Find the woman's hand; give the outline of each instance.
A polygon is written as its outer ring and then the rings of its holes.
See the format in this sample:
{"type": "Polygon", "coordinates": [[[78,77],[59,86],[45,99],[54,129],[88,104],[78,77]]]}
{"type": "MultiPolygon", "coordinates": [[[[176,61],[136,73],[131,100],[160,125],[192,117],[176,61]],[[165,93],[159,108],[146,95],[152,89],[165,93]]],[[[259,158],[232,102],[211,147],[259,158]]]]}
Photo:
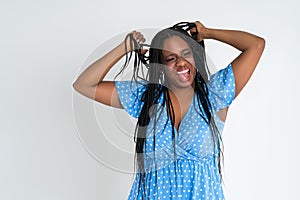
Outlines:
{"type": "Polygon", "coordinates": [[[207,29],[203,24],[198,21],[197,21],[195,22],[194,22],[196,26],[196,27],[191,29],[190,32],[191,35],[197,31],[198,32],[197,37],[197,41],[199,42],[203,40],[204,39],[206,39],[205,34],[207,29]]]}
{"type": "MultiPolygon", "coordinates": [[[[136,50],[135,49],[139,49],[141,44],[143,44],[145,41],[144,35],[140,32],[136,31],[133,31],[127,35],[126,38],[126,42],[125,40],[128,53],[130,51],[136,50]],[[134,41],[135,40],[137,42],[138,46],[137,48],[134,47],[134,42],[132,41],[130,36],[128,35],[132,35],[134,41]]],[[[144,49],[141,49],[141,53],[144,54],[148,51],[144,49]]]]}
{"type": "Polygon", "coordinates": [[[262,38],[253,34],[244,31],[209,28],[207,28],[202,24],[198,21],[195,21],[196,27],[191,29],[191,33],[193,33],[197,30],[198,31],[197,40],[200,41],[204,39],[211,39],[219,41],[229,45],[241,51],[241,52],[231,63],[234,74],[235,80],[235,99],[246,84],[250,78],[257,65],[264,50],[265,44],[265,40],[262,38]]]}

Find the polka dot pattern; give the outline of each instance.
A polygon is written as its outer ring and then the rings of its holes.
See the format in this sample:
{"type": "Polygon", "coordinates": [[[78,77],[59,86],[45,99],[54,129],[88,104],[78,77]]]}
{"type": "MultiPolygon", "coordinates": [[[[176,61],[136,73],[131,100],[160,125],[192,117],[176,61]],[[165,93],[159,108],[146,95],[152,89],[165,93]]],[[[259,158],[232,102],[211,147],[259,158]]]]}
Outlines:
{"type": "Polygon", "coordinates": [[[209,96],[210,100],[212,103],[215,111],[217,111],[221,109],[229,106],[232,102],[234,98],[235,92],[235,85],[233,73],[231,64],[230,64],[225,68],[212,75],[208,85],[209,90],[210,94],[209,96]]]}
{"type": "MultiPolygon", "coordinates": [[[[186,114],[182,120],[178,130],[175,129],[176,156],[174,159],[174,149],[172,143],[172,128],[170,120],[168,120],[167,110],[164,105],[161,116],[156,120],[156,127],[153,119],[151,119],[147,130],[144,151],[145,173],[145,188],[138,184],[139,178],[139,174],[137,173],[127,200],[142,200],[143,193],[149,199],[164,199],[169,200],[173,199],[218,200],[223,200],[224,196],[218,171],[217,152],[214,146],[209,126],[202,118],[199,114],[200,110],[195,94],[193,100],[186,114]],[[154,144],[154,134],[155,136],[155,147],[154,144]]],[[[235,91],[234,78],[231,63],[227,67],[212,75],[210,81],[208,82],[209,98],[215,111],[228,106],[232,103],[235,91]]],[[[115,82],[119,97],[124,109],[132,116],[137,118],[141,110],[143,104],[140,100],[142,95],[145,90],[145,85],[127,81],[117,81],[115,82]]],[[[223,130],[224,124],[214,111],[213,116],[221,134],[223,130]]],[[[164,100],[161,97],[160,103],[164,100]]]]}

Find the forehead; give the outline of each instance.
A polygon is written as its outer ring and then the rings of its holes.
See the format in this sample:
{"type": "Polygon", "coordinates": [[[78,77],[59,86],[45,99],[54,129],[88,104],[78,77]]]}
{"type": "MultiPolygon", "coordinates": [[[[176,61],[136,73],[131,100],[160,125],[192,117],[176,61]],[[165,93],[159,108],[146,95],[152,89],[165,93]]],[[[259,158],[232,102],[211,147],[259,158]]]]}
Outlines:
{"type": "Polygon", "coordinates": [[[181,37],[177,36],[172,36],[164,41],[163,46],[163,52],[164,54],[169,53],[173,53],[177,54],[181,55],[180,54],[183,50],[188,49],[190,48],[186,41],[184,41],[181,37]]]}

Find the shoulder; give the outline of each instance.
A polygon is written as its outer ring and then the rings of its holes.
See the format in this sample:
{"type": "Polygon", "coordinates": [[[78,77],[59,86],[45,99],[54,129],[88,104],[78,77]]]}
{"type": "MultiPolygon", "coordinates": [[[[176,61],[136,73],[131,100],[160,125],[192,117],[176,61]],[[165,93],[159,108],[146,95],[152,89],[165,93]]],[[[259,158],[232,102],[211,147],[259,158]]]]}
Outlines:
{"type": "Polygon", "coordinates": [[[235,94],[235,80],[233,71],[231,63],[224,68],[218,71],[214,74],[210,76],[210,79],[207,84],[210,101],[212,102],[214,107],[217,111],[221,109],[229,106],[232,102],[234,98],[235,94]]]}
{"type": "Polygon", "coordinates": [[[136,118],[138,117],[141,109],[143,105],[143,102],[142,97],[145,92],[147,88],[148,83],[145,81],[115,81],[115,84],[119,99],[122,106],[124,108],[127,113],[136,118]]]}

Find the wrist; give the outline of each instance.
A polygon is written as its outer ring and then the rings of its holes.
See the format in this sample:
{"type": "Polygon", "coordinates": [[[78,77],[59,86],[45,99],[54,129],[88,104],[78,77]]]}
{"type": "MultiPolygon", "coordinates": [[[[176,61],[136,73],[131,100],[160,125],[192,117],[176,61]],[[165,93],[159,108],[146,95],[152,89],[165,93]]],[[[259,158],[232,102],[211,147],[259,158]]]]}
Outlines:
{"type": "Polygon", "coordinates": [[[124,54],[128,53],[134,50],[130,49],[132,48],[130,44],[130,38],[127,38],[127,39],[123,41],[119,44],[120,48],[122,48],[122,49],[124,52],[124,54]]]}
{"type": "Polygon", "coordinates": [[[202,30],[203,38],[204,39],[211,39],[212,37],[212,33],[213,29],[211,28],[205,28],[202,30]]]}
{"type": "Polygon", "coordinates": [[[119,54],[123,56],[126,54],[125,46],[125,42],[124,41],[122,42],[118,45],[115,47],[118,53],[119,54]]]}

